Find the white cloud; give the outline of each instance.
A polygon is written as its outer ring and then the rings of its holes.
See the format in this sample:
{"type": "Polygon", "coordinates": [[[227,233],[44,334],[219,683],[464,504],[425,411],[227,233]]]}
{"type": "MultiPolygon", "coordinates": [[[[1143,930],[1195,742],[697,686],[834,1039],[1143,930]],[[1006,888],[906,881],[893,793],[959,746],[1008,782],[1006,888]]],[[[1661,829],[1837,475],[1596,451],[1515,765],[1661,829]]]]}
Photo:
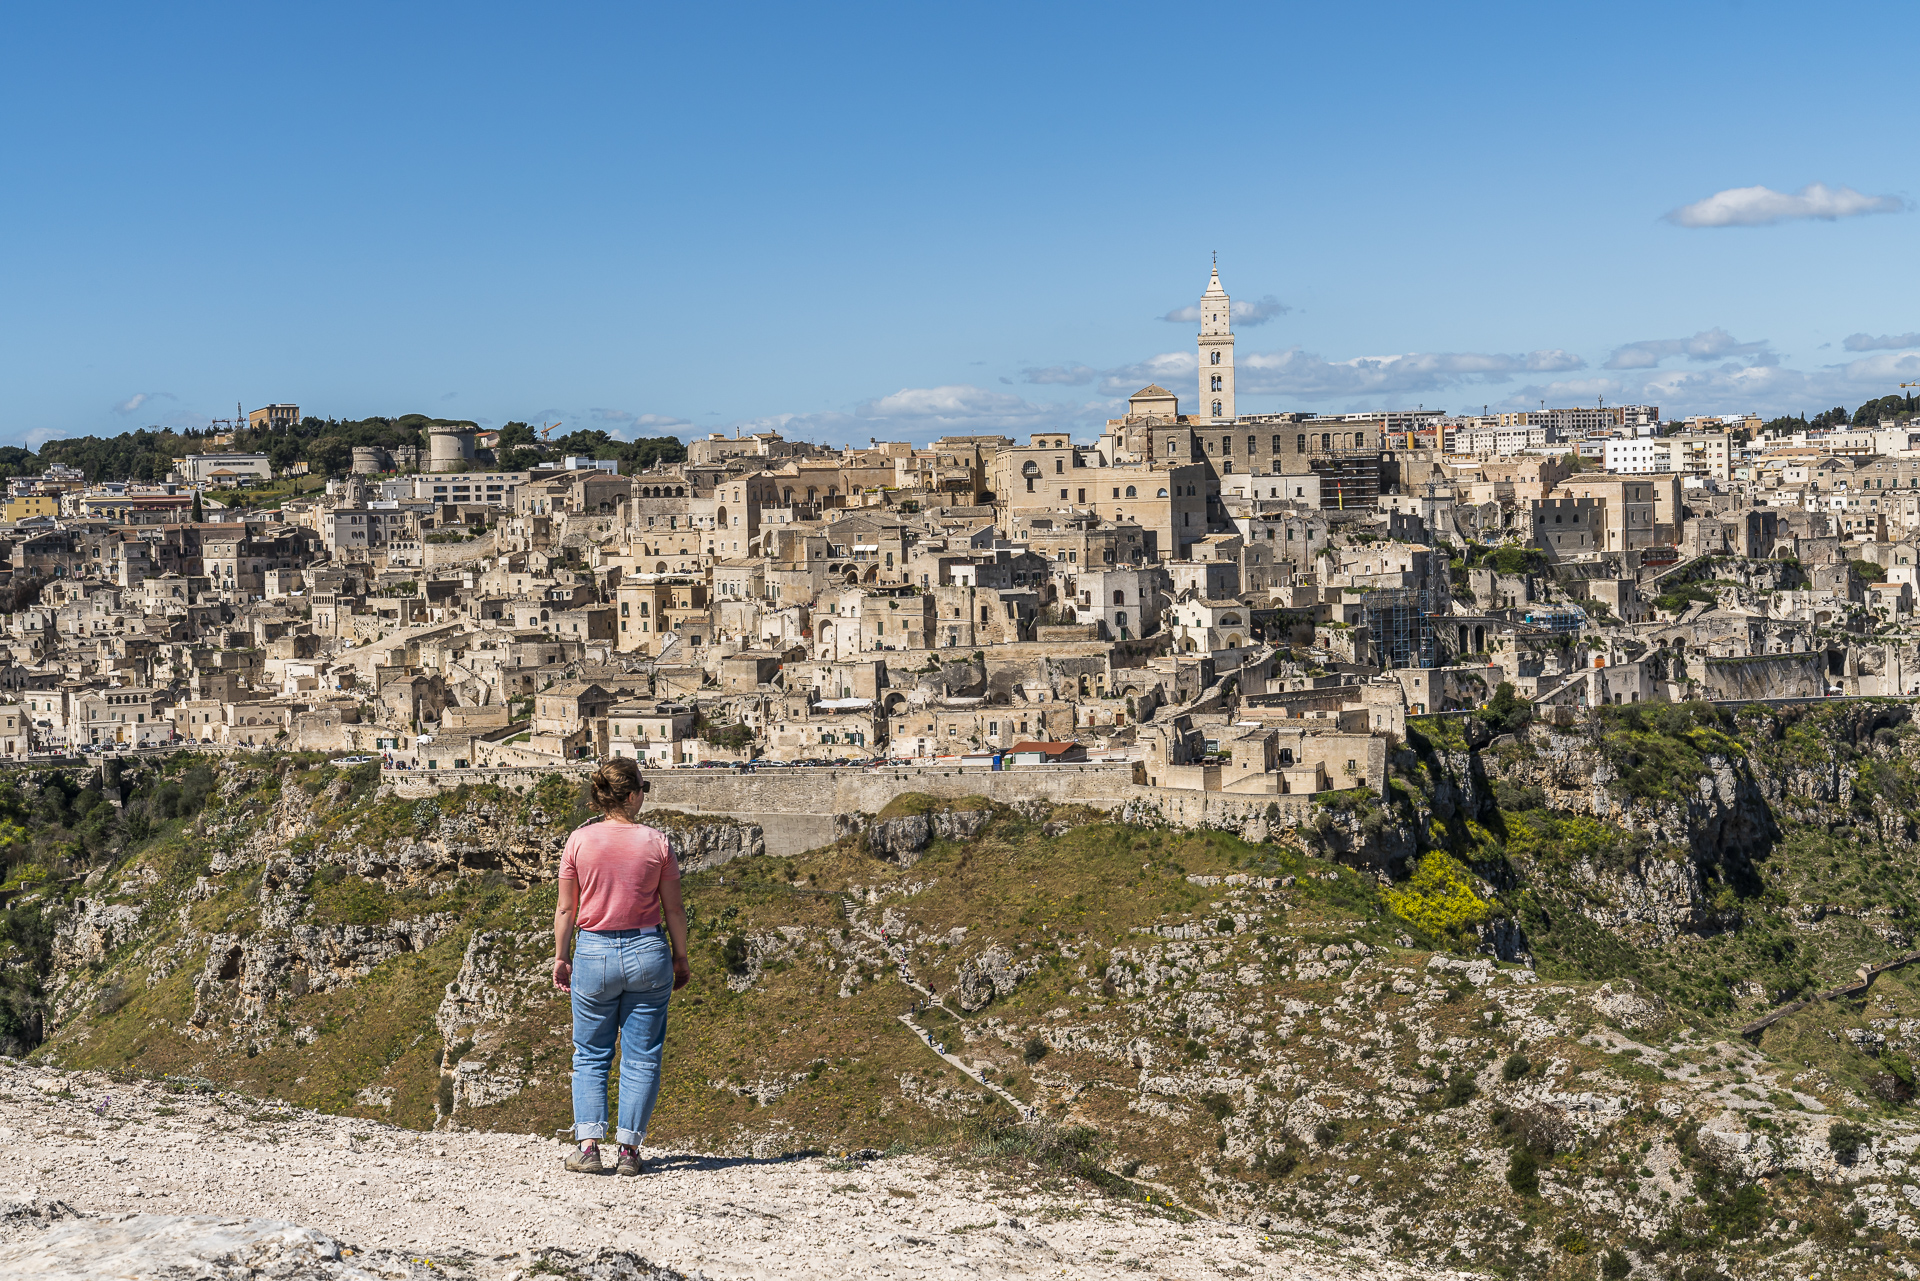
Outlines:
{"type": "Polygon", "coordinates": [[[112,406],[112,412],[123,417],[136,413],[148,402],[156,399],[177,400],[173,393],[161,392],[139,392],[132,395],[127,399],[112,406]]]}
{"type": "Polygon", "coordinates": [[[1870,335],[1863,332],[1850,335],[1844,340],[1843,345],[1847,351],[1861,352],[1880,350],[1900,350],[1920,348],[1920,333],[1911,332],[1897,335],[1870,335]]]}
{"type": "MultiPolygon", "coordinates": [[[[1244,328],[1257,326],[1279,315],[1288,313],[1292,309],[1270,294],[1256,300],[1230,302],[1231,319],[1234,325],[1244,328]]],[[[1159,318],[1164,321],[1179,323],[1198,324],[1201,318],[1200,306],[1196,303],[1171,311],[1159,318]]]]}
{"type": "Polygon", "coordinates": [[[1030,384],[1049,385],[1085,385],[1091,382],[1098,376],[1098,372],[1083,364],[1070,364],[1023,370],[1024,381],[1030,384]]]}
{"type": "Polygon", "coordinates": [[[1672,210],[1664,217],[1679,226],[1694,228],[1768,225],[1787,220],[1815,219],[1831,221],[1844,217],[1904,211],[1908,204],[1896,195],[1870,196],[1845,186],[1833,188],[1814,182],[1793,193],[1778,192],[1764,186],[1727,189],[1699,201],[1672,210]]]}
{"type": "Polygon", "coordinates": [[[1768,341],[1741,343],[1722,328],[1716,327],[1685,338],[1637,341],[1616,348],[1603,367],[1618,370],[1652,368],[1668,357],[1683,356],[1698,363],[1746,355],[1762,355],[1768,351],[1768,341]]]}

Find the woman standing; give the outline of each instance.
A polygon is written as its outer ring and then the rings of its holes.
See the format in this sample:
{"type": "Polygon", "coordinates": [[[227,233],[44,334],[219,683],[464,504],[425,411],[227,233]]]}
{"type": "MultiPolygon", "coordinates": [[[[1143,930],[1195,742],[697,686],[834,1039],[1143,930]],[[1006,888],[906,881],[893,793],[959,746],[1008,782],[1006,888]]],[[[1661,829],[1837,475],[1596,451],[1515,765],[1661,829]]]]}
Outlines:
{"type": "Polygon", "coordinates": [[[617,1034],[621,1047],[616,1173],[630,1177],[641,1173],[640,1150],[658,1094],[669,995],[688,982],[687,930],[677,864],[662,833],[636,822],[648,786],[633,759],[616,756],[602,764],[591,778],[592,804],[603,816],[574,830],[563,850],[555,921],[555,986],[571,993],[575,1046],[572,1081],[575,1149],[564,1163],[569,1172],[606,1173],[597,1142],[607,1133],[609,1068],[617,1034]]]}

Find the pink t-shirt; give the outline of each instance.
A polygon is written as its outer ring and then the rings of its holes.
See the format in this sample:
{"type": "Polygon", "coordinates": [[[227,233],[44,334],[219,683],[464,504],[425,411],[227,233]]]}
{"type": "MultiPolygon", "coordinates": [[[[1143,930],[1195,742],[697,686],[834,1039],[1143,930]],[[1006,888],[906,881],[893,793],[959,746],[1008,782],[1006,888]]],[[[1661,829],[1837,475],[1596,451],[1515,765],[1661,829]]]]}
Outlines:
{"type": "Polygon", "coordinates": [[[679,883],[679,870],[664,834],[648,826],[604,820],[577,828],[565,845],[558,879],[577,881],[579,888],[578,927],[585,930],[604,931],[646,928],[662,923],[661,886],[679,883]]]}

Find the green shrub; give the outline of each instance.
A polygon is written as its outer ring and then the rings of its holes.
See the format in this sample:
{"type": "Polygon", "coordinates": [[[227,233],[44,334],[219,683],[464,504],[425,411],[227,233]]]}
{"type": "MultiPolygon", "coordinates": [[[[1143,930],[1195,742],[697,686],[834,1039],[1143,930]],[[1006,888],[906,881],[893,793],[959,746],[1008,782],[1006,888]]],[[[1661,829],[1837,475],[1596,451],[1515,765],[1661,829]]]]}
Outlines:
{"type": "Polygon", "coordinates": [[[722,950],[722,959],[729,973],[737,976],[746,974],[748,970],[749,946],[743,935],[735,933],[725,940],[722,950]]]}
{"type": "Polygon", "coordinates": [[[1530,1060],[1523,1054],[1517,1052],[1508,1056],[1502,1067],[1502,1079],[1508,1082],[1514,1082],[1527,1075],[1533,1069],[1530,1060]]]}
{"type": "Polygon", "coordinates": [[[1524,728],[1533,718],[1533,708],[1530,702],[1518,696],[1511,682],[1501,682],[1490,699],[1476,714],[1480,720],[1496,733],[1512,733],[1524,728]]]}
{"type": "Polygon", "coordinates": [[[1827,1136],[1828,1147],[1836,1154],[1843,1157],[1849,1156],[1862,1146],[1868,1143],[1871,1135],[1864,1127],[1855,1123],[1843,1121],[1836,1121],[1830,1125],[1827,1136]]]}
{"type": "Polygon", "coordinates": [[[1630,1275],[1631,1263],[1625,1253],[1617,1249],[1611,1249],[1603,1255],[1600,1262],[1600,1274],[1604,1281],[1622,1281],[1630,1275]]]}
{"type": "Polygon", "coordinates": [[[1523,1197],[1536,1198],[1539,1194],[1538,1160],[1529,1148],[1520,1147],[1512,1150],[1506,1175],[1507,1182],[1514,1192],[1523,1197]]]}
{"type": "Polygon", "coordinates": [[[1449,1109],[1458,1108],[1472,1100],[1478,1093],[1477,1087],[1472,1077],[1464,1068],[1456,1069],[1448,1081],[1442,1097],[1442,1107],[1449,1109]]]}
{"type": "Polygon", "coordinates": [[[1036,1035],[1028,1040],[1023,1048],[1023,1060],[1029,1065],[1036,1064],[1047,1056],[1050,1051],[1050,1047],[1043,1039],[1036,1035]]]}

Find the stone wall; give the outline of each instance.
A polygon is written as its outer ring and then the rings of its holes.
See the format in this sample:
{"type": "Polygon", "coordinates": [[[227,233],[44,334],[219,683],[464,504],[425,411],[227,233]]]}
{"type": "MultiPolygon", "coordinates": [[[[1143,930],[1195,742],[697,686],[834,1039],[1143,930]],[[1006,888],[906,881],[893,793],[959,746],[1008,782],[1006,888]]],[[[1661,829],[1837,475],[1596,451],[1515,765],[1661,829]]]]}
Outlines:
{"type": "MultiPolygon", "coordinates": [[[[1134,762],[1092,762],[995,770],[940,765],[878,769],[832,768],[761,769],[750,773],[716,770],[650,771],[649,805],[691,816],[722,816],[760,829],[767,855],[789,856],[830,843],[844,833],[835,816],[878,813],[897,795],[914,792],[949,799],[978,796],[1004,804],[1027,803],[1078,804],[1115,812],[1128,821],[1235,831],[1255,840],[1313,819],[1312,797],[1302,794],[1235,794],[1146,786],[1134,762]]],[[[555,769],[500,769],[387,771],[384,778],[400,796],[424,796],[465,783],[495,783],[521,792],[555,769]]],[[[563,770],[583,777],[591,767],[574,763],[563,770]]]]}
{"type": "Polygon", "coordinates": [[[1701,684],[1706,697],[1719,700],[1794,698],[1822,699],[1827,687],[1827,657],[1824,651],[1731,659],[1689,659],[1688,675],[1701,684]]]}
{"type": "Polygon", "coordinates": [[[761,826],[768,854],[789,855],[832,842],[836,835],[832,816],[879,812],[897,795],[910,792],[945,798],[980,796],[1006,804],[1036,799],[1112,810],[1126,801],[1136,774],[1132,763],[1089,763],[1022,767],[1004,771],[948,766],[897,767],[877,770],[816,768],[762,769],[749,773],[685,770],[651,772],[650,803],[692,814],[726,815],[761,826]]]}

